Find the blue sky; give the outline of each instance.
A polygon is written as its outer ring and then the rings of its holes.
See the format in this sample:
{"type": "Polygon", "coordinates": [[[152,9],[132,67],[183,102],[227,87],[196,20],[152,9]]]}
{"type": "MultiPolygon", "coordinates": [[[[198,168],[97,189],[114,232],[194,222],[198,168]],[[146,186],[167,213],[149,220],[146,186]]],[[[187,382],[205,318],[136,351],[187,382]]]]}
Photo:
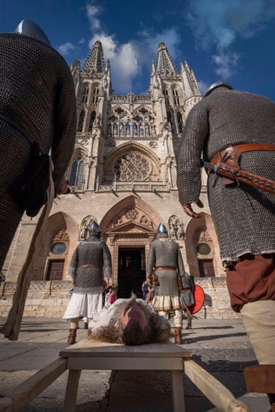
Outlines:
{"type": "Polygon", "coordinates": [[[165,42],[178,68],[181,61],[187,60],[194,72],[202,91],[215,81],[222,79],[230,83],[236,89],[264,95],[275,101],[275,84],[274,80],[275,58],[275,0],[168,0],[104,0],[98,1],[54,0],[0,0],[0,33],[11,32],[23,18],[33,19],[41,26],[48,36],[52,44],[64,57],[69,65],[76,56],[83,64],[93,43],[99,39],[103,45],[105,57],[110,59],[113,85],[116,94],[133,92],[138,93],[145,93],[149,85],[151,62],[157,58],[157,46],[160,41],[165,42]]]}

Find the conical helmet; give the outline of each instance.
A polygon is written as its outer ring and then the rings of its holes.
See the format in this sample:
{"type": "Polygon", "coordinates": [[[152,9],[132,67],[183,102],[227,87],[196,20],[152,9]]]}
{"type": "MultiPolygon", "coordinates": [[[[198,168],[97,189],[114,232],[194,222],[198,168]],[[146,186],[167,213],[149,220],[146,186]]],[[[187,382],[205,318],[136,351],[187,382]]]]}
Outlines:
{"type": "Polygon", "coordinates": [[[219,87],[225,87],[229,89],[233,90],[233,87],[227,83],[222,81],[217,81],[219,82],[214,83],[210,86],[206,92],[203,97],[205,97],[209,95],[212,91],[219,87]]]}
{"type": "Polygon", "coordinates": [[[159,234],[163,234],[164,236],[164,234],[168,235],[168,232],[165,225],[161,223],[160,223],[157,229],[157,235],[159,234]]]}
{"type": "Polygon", "coordinates": [[[100,237],[101,232],[101,228],[100,227],[97,223],[98,222],[93,221],[90,226],[89,228],[89,232],[90,236],[95,236],[100,237]]]}
{"type": "Polygon", "coordinates": [[[47,36],[38,24],[33,21],[29,19],[25,19],[23,20],[22,20],[14,31],[14,33],[22,34],[31,37],[35,38],[41,41],[50,46],[51,46],[51,44],[47,36]]]}

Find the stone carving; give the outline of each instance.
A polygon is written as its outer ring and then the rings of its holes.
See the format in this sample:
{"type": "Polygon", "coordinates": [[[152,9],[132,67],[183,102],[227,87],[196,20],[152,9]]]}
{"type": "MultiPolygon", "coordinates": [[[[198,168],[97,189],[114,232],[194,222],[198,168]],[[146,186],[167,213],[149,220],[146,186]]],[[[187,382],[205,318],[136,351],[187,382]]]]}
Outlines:
{"type": "Polygon", "coordinates": [[[198,229],[195,233],[194,236],[194,240],[199,243],[204,242],[211,242],[212,240],[212,239],[208,233],[207,231],[203,231],[202,229],[198,229]]]}
{"type": "Polygon", "coordinates": [[[61,229],[55,236],[52,241],[52,243],[62,242],[67,243],[69,243],[69,237],[66,230],[65,229],[61,229]]]}
{"type": "Polygon", "coordinates": [[[68,292],[70,290],[71,286],[71,281],[67,281],[54,280],[51,284],[51,291],[60,292],[68,292]]]}
{"type": "Polygon", "coordinates": [[[47,289],[47,281],[32,281],[29,288],[30,291],[35,291],[39,292],[46,291],[47,289]]]}
{"type": "Polygon", "coordinates": [[[184,227],[182,222],[178,216],[176,215],[172,215],[169,219],[168,223],[169,231],[170,238],[173,239],[183,240],[185,236],[184,227]]]}
{"type": "Polygon", "coordinates": [[[129,220],[133,220],[137,217],[138,213],[139,212],[135,209],[129,209],[125,214],[126,218],[129,220]]]}
{"type": "Polygon", "coordinates": [[[119,215],[119,216],[116,217],[113,222],[113,226],[115,227],[121,225],[123,222],[123,217],[119,215]]]}
{"type": "Polygon", "coordinates": [[[94,216],[88,215],[82,220],[80,228],[80,239],[84,239],[83,240],[87,238],[89,228],[90,224],[94,221],[97,222],[96,218],[94,216]]]}
{"type": "Polygon", "coordinates": [[[146,215],[142,215],[142,217],[140,219],[140,223],[143,225],[148,227],[149,228],[153,229],[153,223],[146,215]]]}
{"type": "Polygon", "coordinates": [[[157,142],[156,141],[152,141],[149,143],[150,147],[155,148],[157,147],[157,142]]]}

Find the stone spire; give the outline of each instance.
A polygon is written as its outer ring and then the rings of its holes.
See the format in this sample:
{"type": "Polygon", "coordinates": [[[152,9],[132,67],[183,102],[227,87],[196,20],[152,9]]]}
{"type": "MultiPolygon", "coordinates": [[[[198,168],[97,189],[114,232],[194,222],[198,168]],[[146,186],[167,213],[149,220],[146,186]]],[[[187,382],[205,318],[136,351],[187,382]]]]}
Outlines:
{"type": "Polygon", "coordinates": [[[157,69],[157,70],[160,74],[161,75],[169,75],[174,74],[174,75],[178,74],[177,71],[176,67],[172,59],[164,42],[160,42],[158,48],[157,69]]]}
{"type": "Polygon", "coordinates": [[[96,41],[84,65],[83,72],[89,73],[93,72],[98,73],[103,73],[104,69],[104,58],[102,45],[100,41],[96,41]]]}
{"type": "Polygon", "coordinates": [[[183,80],[183,82],[187,98],[188,98],[194,95],[199,95],[200,97],[200,93],[196,79],[193,71],[189,66],[187,62],[184,63],[186,64],[181,63],[181,73],[183,80]]]}

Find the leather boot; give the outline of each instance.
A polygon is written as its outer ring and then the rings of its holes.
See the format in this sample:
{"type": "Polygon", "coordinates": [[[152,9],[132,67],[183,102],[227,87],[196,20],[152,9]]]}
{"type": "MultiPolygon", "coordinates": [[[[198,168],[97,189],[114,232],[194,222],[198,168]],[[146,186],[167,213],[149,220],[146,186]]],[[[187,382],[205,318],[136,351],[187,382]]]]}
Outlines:
{"type": "Polygon", "coordinates": [[[174,328],[175,342],[177,344],[181,344],[183,343],[182,338],[182,328],[180,327],[176,327],[174,328]]]}
{"type": "Polygon", "coordinates": [[[90,329],[88,329],[87,335],[88,337],[91,336],[92,330],[90,329]]]}
{"type": "Polygon", "coordinates": [[[84,329],[88,329],[88,322],[84,322],[84,329]]]}
{"type": "Polygon", "coordinates": [[[70,329],[69,334],[67,341],[68,344],[75,344],[76,342],[76,338],[77,330],[75,329],[70,329]]]}

